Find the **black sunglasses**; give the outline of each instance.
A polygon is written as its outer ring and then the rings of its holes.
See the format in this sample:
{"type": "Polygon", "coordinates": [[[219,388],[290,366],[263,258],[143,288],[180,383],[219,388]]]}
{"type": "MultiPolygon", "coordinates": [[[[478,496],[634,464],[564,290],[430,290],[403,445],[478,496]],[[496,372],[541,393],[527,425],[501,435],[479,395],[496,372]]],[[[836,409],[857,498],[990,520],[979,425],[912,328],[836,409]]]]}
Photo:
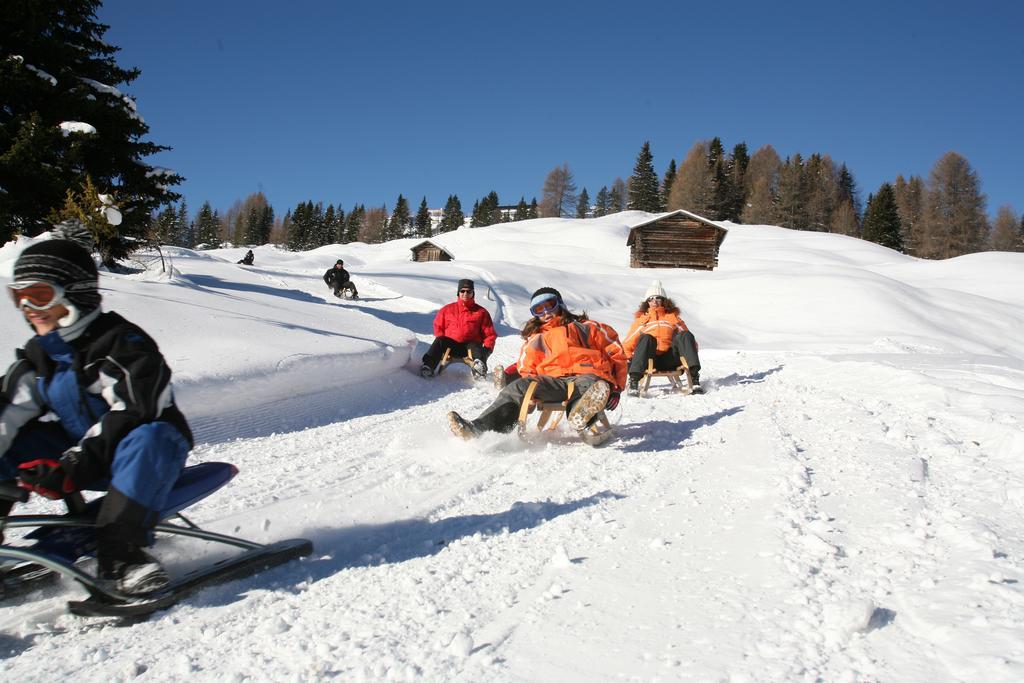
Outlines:
{"type": "Polygon", "coordinates": [[[460,295],[462,293],[474,293],[475,290],[471,289],[460,289],[459,291],[460,295]]]}

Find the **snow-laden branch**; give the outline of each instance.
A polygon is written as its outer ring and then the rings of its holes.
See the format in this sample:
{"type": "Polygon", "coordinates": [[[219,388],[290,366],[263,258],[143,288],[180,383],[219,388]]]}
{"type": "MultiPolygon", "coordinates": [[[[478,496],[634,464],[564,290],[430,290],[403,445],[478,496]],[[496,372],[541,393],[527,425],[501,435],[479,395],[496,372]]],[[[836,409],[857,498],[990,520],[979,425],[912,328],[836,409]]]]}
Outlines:
{"type": "Polygon", "coordinates": [[[137,110],[137,106],[134,100],[115,87],[107,85],[91,79],[80,77],[80,80],[99,92],[113,96],[123,102],[126,110],[129,116],[134,119],[144,123],[137,110]]]}
{"type": "Polygon", "coordinates": [[[50,74],[41,69],[30,64],[25,63],[23,57],[19,55],[9,55],[7,60],[17,62],[23,65],[27,69],[35,74],[43,80],[48,82],[52,86],[57,86],[57,79],[50,74]]]}

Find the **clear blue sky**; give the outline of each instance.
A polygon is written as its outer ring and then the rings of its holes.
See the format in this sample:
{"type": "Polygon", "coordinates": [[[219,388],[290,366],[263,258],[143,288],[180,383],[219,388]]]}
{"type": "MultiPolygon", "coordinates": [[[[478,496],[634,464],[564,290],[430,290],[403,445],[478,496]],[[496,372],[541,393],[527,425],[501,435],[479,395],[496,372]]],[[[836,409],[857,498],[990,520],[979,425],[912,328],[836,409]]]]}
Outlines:
{"type": "Polygon", "coordinates": [[[365,2],[222,0],[160,2],[107,0],[99,13],[120,65],[139,67],[143,75],[125,90],[136,98],[153,142],[174,148],[149,160],[187,176],[180,188],[193,212],[207,199],[219,210],[261,189],[280,216],[303,200],[391,207],[401,192],[415,209],[424,195],[432,209],[457,193],[465,210],[493,189],[505,204],[537,196],[548,171],[565,162],[592,196],[619,176],[628,178],[642,143],[649,139],[659,177],[673,157],[679,164],[695,141],[720,136],[727,150],[744,140],[751,152],[770,143],[782,157],[819,152],[848,165],[865,197],[898,174],[927,176],[934,163],[950,149],[964,155],[980,176],[991,216],[1003,203],[1024,212],[1024,134],[1024,3],[1013,0],[864,2],[711,2],[667,1],[365,2]]]}

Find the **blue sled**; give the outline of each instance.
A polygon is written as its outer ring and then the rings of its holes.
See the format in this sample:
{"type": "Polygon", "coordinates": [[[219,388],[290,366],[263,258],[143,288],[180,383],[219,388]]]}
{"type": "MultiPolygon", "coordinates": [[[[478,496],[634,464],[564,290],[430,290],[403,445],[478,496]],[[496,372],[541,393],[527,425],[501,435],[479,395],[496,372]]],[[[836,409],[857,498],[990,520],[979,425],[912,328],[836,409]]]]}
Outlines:
{"type": "MultiPolygon", "coordinates": [[[[70,612],[85,616],[139,617],[170,606],[189,593],[209,584],[256,573],[261,570],[312,553],[312,543],[305,539],[293,539],[266,545],[203,530],[181,515],[182,511],[225,485],[238,473],[237,468],[227,463],[209,462],[185,467],[169,495],[154,532],[189,537],[239,548],[242,552],[231,557],[173,579],[166,589],[142,596],[124,594],[76,566],[78,559],[95,555],[95,519],[102,497],[85,504],[78,493],[67,501],[72,512],[65,515],[12,515],[0,519],[0,529],[33,527],[24,538],[30,544],[22,546],[0,545],[0,582],[5,597],[32,588],[44,580],[64,575],[82,584],[91,595],[87,600],[68,602],[70,612]]],[[[0,498],[23,502],[28,499],[28,492],[10,485],[0,486],[0,498]]]]}

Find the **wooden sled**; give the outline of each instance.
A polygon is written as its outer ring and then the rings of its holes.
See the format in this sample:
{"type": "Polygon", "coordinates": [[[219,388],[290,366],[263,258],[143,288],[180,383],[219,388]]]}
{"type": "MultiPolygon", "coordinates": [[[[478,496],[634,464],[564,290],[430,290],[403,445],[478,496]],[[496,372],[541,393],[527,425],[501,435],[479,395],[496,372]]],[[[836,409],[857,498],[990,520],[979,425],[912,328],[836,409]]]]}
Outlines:
{"type": "Polygon", "coordinates": [[[685,358],[680,357],[680,366],[673,370],[661,371],[654,368],[654,358],[649,358],[647,369],[639,385],[639,396],[646,396],[652,379],[656,377],[664,377],[668,379],[671,385],[671,391],[686,394],[692,394],[693,386],[688,364],[685,358]]]}
{"type": "MultiPolygon", "coordinates": [[[[534,398],[537,382],[531,381],[526,391],[520,409],[518,424],[518,434],[525,439],[529,435],[528,418],[531,413],[539,412],[536,428],[538,432],[553,431],[566,413],[569,399],[572,395],[574,390],[574,381],[570,380],[567,389],[566,399],[558,402],[549,401],[545,402],[534,398]]],[[[577,433],[583,441],[592,446],[601,445],[611,437],[613,432],[604,410],[601,410],[589,427],[577,433]]]]}
{"type": "MultiPolygon", "coordinates": [[[[463,358],[455,358],[451,357],[451,349],[447,347],[439,363],[435,372],[435,376],[439,376],[449,364],[456,361],[460,361],[470,368],[471,374],[473,370],[473,365],[475,360],[471,349],[467,349],[467,356],[463,358]]],[[[478,378],[474,375],[473,375],[474,379],[478,378]]]]}

